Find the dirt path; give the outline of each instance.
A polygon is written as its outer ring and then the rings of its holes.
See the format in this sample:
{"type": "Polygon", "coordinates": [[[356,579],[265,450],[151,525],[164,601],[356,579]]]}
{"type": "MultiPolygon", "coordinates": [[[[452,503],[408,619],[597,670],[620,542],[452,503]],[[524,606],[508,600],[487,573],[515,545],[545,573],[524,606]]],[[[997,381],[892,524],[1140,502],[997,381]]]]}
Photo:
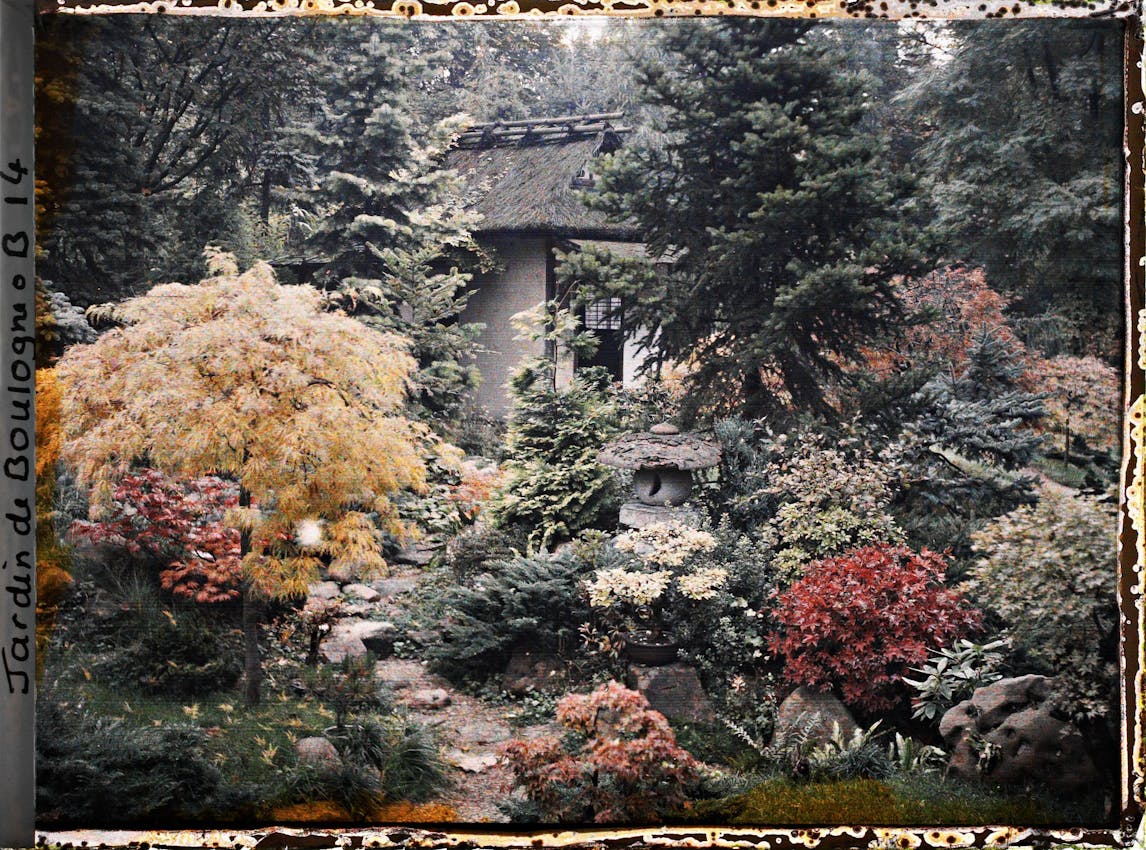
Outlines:
{"type": "Polygon", "coordinates": [[[497,805],[507,798],[512,782],[510,769],[499,761],[500,746],[509,739],[550,734],[555,731],[551,726],[536,726],[515,729],[503,720],[498,711],[474,697],[457,691],[444,679],[432,673],[418,660],[391,658],[377,663],[375,670],[378,679],[393,690],[396,703],[406,707],[413,718],[435,732],[441,744],[443,757],[450,769],[451,787],[439,801],[454,808],[461,822],[507,822],[497,805]]]}
{"type": "MultiPolygon", "coordinates": [[[[375,664],[376,678],[393,692],[396,704],[406,708],[411,717],[434,732],[440,743],[442,757],[449,767],[451,785],[438,801],[455,809],[460,823],[508,822],[498,805],[506,799],[512,786],[510,769],[499,760],[501,744],[512,738],[534,737],[555,733],[557,728],[548,725],[514,728],[503,717],[504,710],[484,703],[476,697],[460,692],[445,679],[431,672],[421,660],[390,657],[375,664]]],[[[374,605],[376,616],[393,617],[417,592],[420,573],[408,573],[374,585],[383,595],[374,605]]]]}

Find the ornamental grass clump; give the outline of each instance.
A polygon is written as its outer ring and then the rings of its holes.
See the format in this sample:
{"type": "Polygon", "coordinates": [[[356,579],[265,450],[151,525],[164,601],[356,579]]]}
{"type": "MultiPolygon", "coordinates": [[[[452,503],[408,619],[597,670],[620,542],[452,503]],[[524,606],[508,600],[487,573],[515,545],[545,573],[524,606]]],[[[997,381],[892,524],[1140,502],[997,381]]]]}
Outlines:
{"type": "Polygon", "coordinates": [[[699,778],[699,763],[679,745],[665,716],[651,709],[645,697],[612,681],[587,695],[572,694],[558,702],[557,721],[568,731],[562,739],[553,737],[508,741],[502,750],[514,774],[515,784],[522,787],[542,820],[555,822],[636,823],[655,821],[681,809],[699,778]]]}

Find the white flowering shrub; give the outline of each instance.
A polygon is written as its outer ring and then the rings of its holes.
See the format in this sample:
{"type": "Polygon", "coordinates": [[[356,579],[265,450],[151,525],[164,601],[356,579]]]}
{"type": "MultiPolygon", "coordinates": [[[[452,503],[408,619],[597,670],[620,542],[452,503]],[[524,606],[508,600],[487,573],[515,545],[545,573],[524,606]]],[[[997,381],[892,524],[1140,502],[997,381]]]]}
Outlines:
{"type": "Polygon", "coordinates": [[[695,555],[713,550],[717,542],[711,533],[676,522],[659,522],[618,536],[614,544],[618,550],[635,555],[647,564],[675,569],[683,566],[695,555]]]}

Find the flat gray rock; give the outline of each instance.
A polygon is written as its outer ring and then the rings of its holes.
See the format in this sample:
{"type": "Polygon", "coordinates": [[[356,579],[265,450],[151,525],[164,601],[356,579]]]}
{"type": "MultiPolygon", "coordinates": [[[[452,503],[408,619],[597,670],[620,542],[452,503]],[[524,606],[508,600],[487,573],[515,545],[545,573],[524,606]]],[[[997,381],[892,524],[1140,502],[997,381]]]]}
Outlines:
{"type": "Polygon", "coordinates": [[[417,587],[419,582],[416,577],[393,577],[374,581],[370,586],[379,593],[380,597],[388,597],[397,596],[412,591],[417,587]]]}
{"type": "Polygon", "coordinates": [[[485,753],[481,752],[467,753],[457,750],[451,750],[444,755],[446,761],[465,772],[474,773],[481,773],[496,765],[499,760],[499,755],[492,753],[485,753]]]}
{"type": "Polygon", "coordinates": [[[349,598],[369,603],[378,601],[382,595],[374,588],[368,585],[360,583],[347,584],[342,589],[342,593],[349,598]]]}
{"type": "Polygon", "coordinates": [[[322,581],[309,586],[308,591],[308,598],[322,600],[332,600],[338,597],[340,593],[339,585],[335,582],[331,581],[322,581]]]}
{"type": "Polygon", "coordinates": [[[453,700],[446,690],[439,688],[414,690],[404,698],[405,704],[411,708],[425,710],[438,710],[449,706],[453,700]]]}

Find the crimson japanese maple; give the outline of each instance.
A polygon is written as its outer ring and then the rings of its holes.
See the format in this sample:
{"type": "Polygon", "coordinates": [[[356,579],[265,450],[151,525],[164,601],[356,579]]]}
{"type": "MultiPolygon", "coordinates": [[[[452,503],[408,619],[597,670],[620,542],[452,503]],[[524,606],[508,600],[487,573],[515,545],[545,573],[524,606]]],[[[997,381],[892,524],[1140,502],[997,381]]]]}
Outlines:
{"type": "Polygon", "coordinates": [[[166,563],[159,575],[164,588],[201,603],[223,602],[239,597],[242,577],[239,529],[226,526],[223,520],[225,512],[238,506],[238,485],[215,476],[207,476],[180,482],[155,469],[144,469],[124,477],[116,488],[106,518],[97,521],[77,520],[70,529],[75,538],[95,544],[109,544],[121,547],[133,556],[158,559],[166,563]]]}
{"type": "Polygon", "coordinates": [[[976,631],[982,615],[964,601],[960,594],[944,587],[945,558],[928,550],[916,553],[905,547],[874,545],[810,564],[803,577],[779,596],[774,618],[780,630],[771,637],[770,649],[784,658],[786,679],[794,684],[837,691],[846,704],[871,712],[891,710],[908,696],[901,679],[910,667],[926,662],[929,652],[976,631]]]}

